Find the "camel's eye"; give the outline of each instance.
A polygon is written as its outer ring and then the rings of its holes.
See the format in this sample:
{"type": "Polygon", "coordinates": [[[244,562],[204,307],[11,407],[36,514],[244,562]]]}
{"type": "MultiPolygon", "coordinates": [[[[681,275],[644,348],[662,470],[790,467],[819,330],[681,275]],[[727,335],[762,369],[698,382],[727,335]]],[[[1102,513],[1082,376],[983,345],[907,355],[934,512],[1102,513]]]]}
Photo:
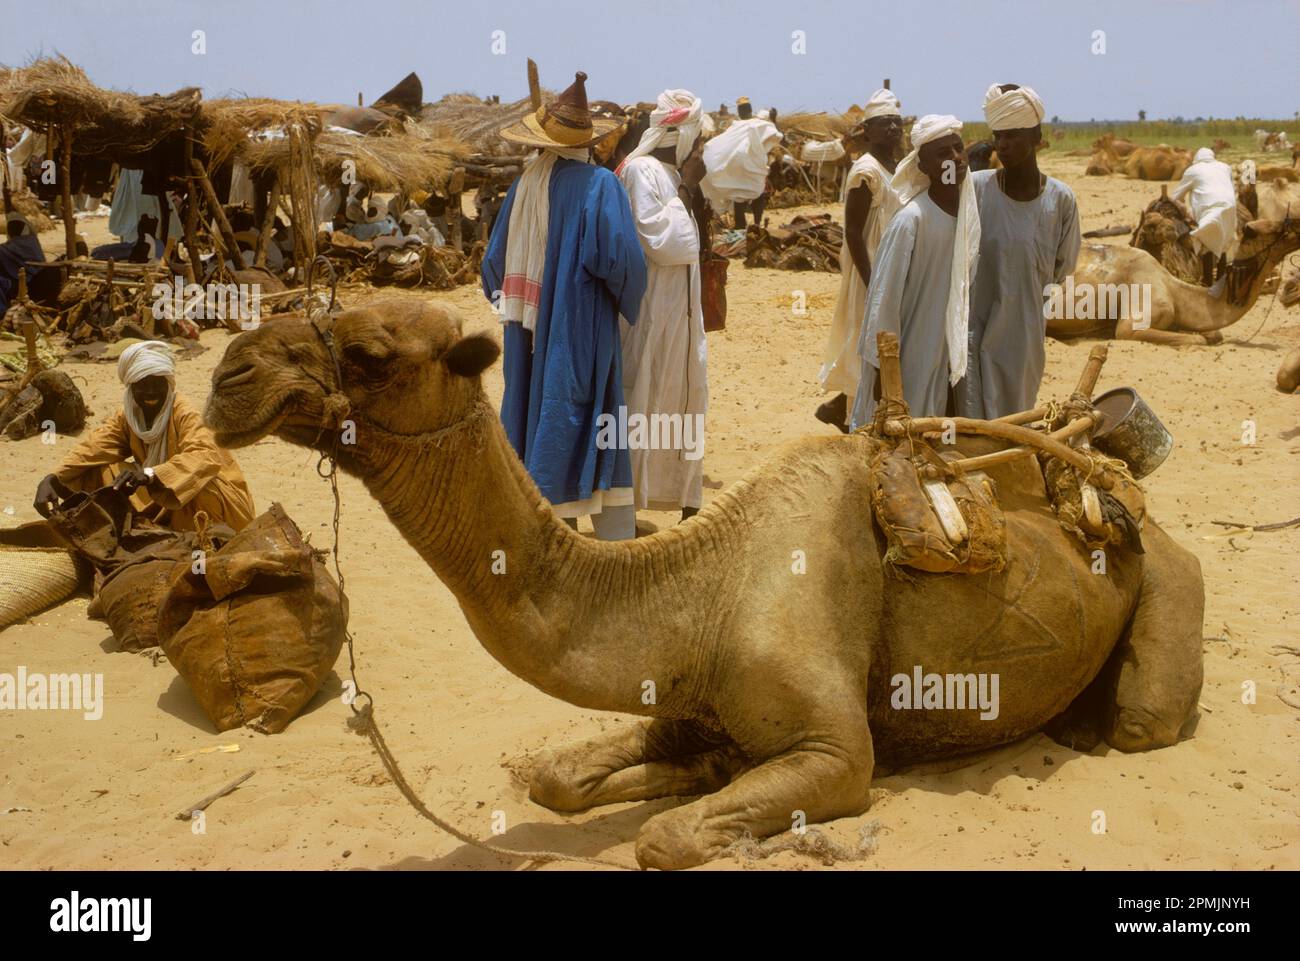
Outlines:
{"type": "Polygon", "coordinates": [[[343,351],[343,359],[348,368],[350,373],[364,380],[379,380],[385,378],[388,372],[388,356],[374,352],[364,345],[355,343],[346,346],[343,351]]]}

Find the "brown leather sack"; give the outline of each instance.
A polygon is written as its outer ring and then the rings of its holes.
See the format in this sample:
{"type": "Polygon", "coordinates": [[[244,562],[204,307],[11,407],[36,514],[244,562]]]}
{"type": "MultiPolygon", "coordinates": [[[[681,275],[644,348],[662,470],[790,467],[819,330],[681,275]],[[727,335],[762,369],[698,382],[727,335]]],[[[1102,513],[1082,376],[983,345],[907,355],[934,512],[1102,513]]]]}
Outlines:
{"type": "Polygon", "coordinates": [[[89,617],[107,620],[121,651],[135,652],[159,645],[157,625],[161,603],[170,589],[171,582],[189,567],[186,559],[148,559],[124,565],[107,577],[86,610],[89,617]]]}
{"type": "Polygon", "coordinates": [[[1005,517],[996,502],[990,481],[982,474],[956,475],[941,456],[917,439],[876,453],[870,468],[871,499],[877,522],[886,536],[887,548],[884,559],[886,563],[934,573],[973,573],[1001,569],[1006,563],[1005,517]],[[931,466],[952,494],[967,529],[966,537],[955,545],[949,540],[924,488],[920,470],[931,466]]]}
{"type": "Polygon", "coordinates": [[[730,262],[724,257],[711,251],[705,251],[701,258],[700,266],[701,282],[701,298],[705,332],[725,329],[727,306],[726,293],[727,273],[730,262]]]}
{"type": "MultiPolygon", "coordinates": [[[[86,615],[107,621],[122,651],[134,652],[158,645],[158,612],[172,580],[187,570],[199,541],[195,532],[175,532],[135,515],[127,494],[105,487],[89,493],[76,493],[62,501],[49,517],[49,528],[80,558],[94,568],[93,596],[86,615]]],[[[223,525],[215,525],[209,534],[217,545],[233,533],[223,525]]]]}
{"type": "Polygon", "coordinates": [[[317,692],[338,658],[346,629],[347,601],[317,552],[303,542],[299,529],[277,503],[207,558],[202,574],[189,569],[175,580],[159,614],[159,637],[164,651],[219,732],[246,725],[267,734],[282,731],[317,692]]]}

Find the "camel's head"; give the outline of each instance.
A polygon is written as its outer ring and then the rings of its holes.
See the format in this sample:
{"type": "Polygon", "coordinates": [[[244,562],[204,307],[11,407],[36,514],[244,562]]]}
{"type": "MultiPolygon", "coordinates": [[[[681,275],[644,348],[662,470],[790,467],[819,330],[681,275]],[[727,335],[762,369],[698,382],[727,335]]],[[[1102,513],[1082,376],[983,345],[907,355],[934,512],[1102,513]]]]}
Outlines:
{"type": "Polygon", "coordinates": [[[347,311],[318,323],[332,336],[338,372],[323,335],[302,317],[270,321],[232,341],[214,373],[205,417],[221,444],[236,448],[273,434],[298,445],[330,450],[335,435],[330,428],[344,418],[355,422],[357,444],[368,444],[367,426],[389,435],[418,435],[450,425],[466,416],[481,393],[479,374],[498,358],[500,348],[491,337],[481,334],[462,336],[460,317],[441,305],[390,299],[347,311]]]}
{"type": "Polygon", "coordinates": [[[1263,255],[1269,263],[1277,263],[1284,256],[1300,247],[1300,219],[1288,219],[1284,221],[1264,220],[1253,220],[1244,225],[1233,263],[1249,260],[1263,255]]]}

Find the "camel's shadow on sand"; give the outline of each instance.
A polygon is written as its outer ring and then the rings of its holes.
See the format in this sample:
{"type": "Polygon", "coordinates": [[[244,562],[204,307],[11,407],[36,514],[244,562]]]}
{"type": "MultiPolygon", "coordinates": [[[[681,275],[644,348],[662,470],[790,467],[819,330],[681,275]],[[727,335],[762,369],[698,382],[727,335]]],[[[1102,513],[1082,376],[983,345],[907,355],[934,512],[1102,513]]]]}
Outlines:
{"type": "MultiPolygon", "coordinates": [[[[625,862],[630,869],[637,867],[630,857],[612,856],[606,853],[614,847],[634,841],[643,823],[660,812],[694,799],[683,797],[637,803],[623,810],[612,811],[578,822],[550,823],[530,822],[514,826],[503,834],[483,839],[494,846],[525,851],[549,851],[576,857],[599,857],[625,862]]],[[[495,854],[463,843],[448,854],[434,858],[410,856],[386,866],[385,870],[513,870],[524,867],[533,871],[543,863],[525,858],[515,858],[495,854]]]]}
{"type": "Polygon", "coordinates": [[[1091,751],[1075,750],[1057,743],[1043,733],[1036,733],[1014,743],[966,755],[879,771],[873,781],[873,787],[894,792],[915,788],[954,796],[970,792],[989,796],[1000,781],[1012,776],[1043,783],[1060,773],[1066,765],[1086,757],[1105,757],[1113,751],[1104,741],[1091,751]]]}

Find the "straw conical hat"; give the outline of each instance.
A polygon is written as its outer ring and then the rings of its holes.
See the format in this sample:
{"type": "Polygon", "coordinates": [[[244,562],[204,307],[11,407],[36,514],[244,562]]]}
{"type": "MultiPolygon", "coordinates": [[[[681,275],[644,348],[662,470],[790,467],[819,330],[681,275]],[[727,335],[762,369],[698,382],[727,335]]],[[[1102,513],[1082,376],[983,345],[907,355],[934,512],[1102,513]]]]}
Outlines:
{"type": "Polygon", "coordinates": [[[574,83],[549,104],[542,105],[536,65],[530,58],[528,62],[528,75],[530,91],[534,111],[501,131],[501,136],[510,141],[540,148],[556,147],[569,148],[591,146],[620,126],[620,121],[612,118],[593,118],[589,108],[585,89],[586,73],[576,72],[574,83]]]}

